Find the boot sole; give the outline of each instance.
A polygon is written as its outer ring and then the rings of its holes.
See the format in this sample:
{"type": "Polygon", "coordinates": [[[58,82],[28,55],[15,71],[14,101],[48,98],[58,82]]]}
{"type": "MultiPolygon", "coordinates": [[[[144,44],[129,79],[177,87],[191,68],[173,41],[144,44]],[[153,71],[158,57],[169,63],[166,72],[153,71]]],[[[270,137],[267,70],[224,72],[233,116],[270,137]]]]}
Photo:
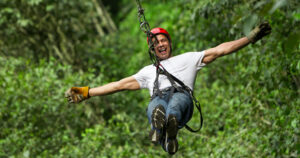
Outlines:
{"type": "Polygon", "coordinates": [[[165,142],[166,140],[165,145],[166,145],[165,147],[170,155],[172,155],[176,153],[178,149],[178,142],[176,138],[178,131],[178,123],[176,119],[175,115],[170,114],[168,117],[168,121],[166,127],[166,137],[167,135],[165,142]]]}
{"type": "Polygon", "coordinates": [[[168,143],[166,149],[167,147],[167,152],[171,155],[175,154],[178,150],[178,143],[177,139],[172,139],[174,140],[170,140],[168,143]]]}
{"type": "Polygon", "coordinates": [[[171,114],[170,114],[168,118],[167,127],[166,131],[168,135],[168,138],[172,138],[170,139],[176,138],[178,131],[178,124],[175,116],[171,114]]]}
{"type": "Polygon", "coordinates": [[[152,124],[154,128],[159,129],[159,130],[163,128],[165,124],[165,110],[162,105],[159,105],[153,110],[151,118],[152,120],[152,124]]]}
{"type": "Polygon", "coordinates": [[[151,118],[152,126],[157,129],[156,130],[154,129],[151,130],[149,134],[149,137],[152,143],[157,144],[158,144],[162,136],[162,133],[159,133],[158,130],[162,130],[159,132],[161,132],[165,125],[165,110],[163,106],[162,105],[158,105],[152,112],[151,118]]]}

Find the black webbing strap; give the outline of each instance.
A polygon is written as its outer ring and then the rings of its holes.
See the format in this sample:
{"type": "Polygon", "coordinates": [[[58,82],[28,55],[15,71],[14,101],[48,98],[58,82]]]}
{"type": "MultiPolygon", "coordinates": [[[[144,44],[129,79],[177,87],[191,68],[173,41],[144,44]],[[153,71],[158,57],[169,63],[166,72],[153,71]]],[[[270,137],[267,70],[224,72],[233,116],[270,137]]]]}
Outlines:
{"type": "Polygon", "coordinates": [[[157,95],[161,98],[162,98],[162,93],[159,89],[159,87],[158,83],[159,85],[158,80],[160,71],[157,66],[156,69],[157,67],[156,72],[156,76],[154,84],[153,94],[152,99],[157,95]]]}
{"type": "Polygon", "coordinates": [[[156,67],[157,69],[156,78],[154,83],[154,87],[153,94],[154,95],[158,94],[161,98],[162,94],[162,93],[159,89],[158,82],[158,78],[159,74],[163,74],[167,76],[167,77],[171,83],[172,87],[169,99],[172,97],[175,90],[175,89],[180,92],[181,90],[177,84],[174,82],[177,82],[181,87],[182,88],[188,92],[193,101],[193,103],[196,107],[198,110],[200,114],[200,124],[199,128],[195,130],[190,127],[189,126],[185,124],[185,128],[190,131],[193,132],[197,132],[202,128],[203,122],[203,118],[200,104],[199,102],[193,94],[193,91],[180,80],[171,74],[161,65],[157,65],[156,67]]]}

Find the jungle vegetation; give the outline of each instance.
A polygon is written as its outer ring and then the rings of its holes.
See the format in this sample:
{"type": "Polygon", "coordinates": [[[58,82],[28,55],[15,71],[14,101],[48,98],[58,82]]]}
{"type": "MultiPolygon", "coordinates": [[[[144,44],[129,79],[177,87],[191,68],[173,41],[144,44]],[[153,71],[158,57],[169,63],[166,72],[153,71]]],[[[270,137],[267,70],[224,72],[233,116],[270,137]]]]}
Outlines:
{"type": "MultiPolygon", "coordinates": [[[[145,110],[150,98],[148,90],[126,91],[106,96],[92,98],[79,104],[68,104],[63,93],[72,86],[85,86],[96,87],[134,74],[144,66],[151,64],[147,51],[146,35],[140,30],[137,14],[137,7],[134,0],[0,0],[0,157],[120,157],[168,157],[161,147],[152,145],[148,138],[149,127],[145,110]]],[[[171,35],[174,54],[176,55],[190,51],[201,51],[247,35],[253,27],[263,21],[268,21],[272,27],[272,33],[255,44],[250,45],[234,54],[220,58],[199,71],[195,87],[195,95],[199,100],[203,109],[204,125],[199,133],[191,133],[185,129],[180,130],[178,136],[179,150],[174,157],[300,157],[300,151],[300,28],[300,0],[178,0],[174,1],[160,0],[141,0],[148,21],[151,27],[161,27],[167,29],[171,35]]],[[[193,118],[188,124],[194,128],[199,126],[199,114],[195,109],[193,118]]]]}

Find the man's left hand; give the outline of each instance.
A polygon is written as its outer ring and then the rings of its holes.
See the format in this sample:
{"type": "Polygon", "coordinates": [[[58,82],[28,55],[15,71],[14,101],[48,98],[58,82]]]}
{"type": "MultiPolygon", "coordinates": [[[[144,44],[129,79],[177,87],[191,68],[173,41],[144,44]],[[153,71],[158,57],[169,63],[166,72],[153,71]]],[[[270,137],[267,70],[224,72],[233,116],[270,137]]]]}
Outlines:
{"type": "Polygon", "coordinates": [[[254,44],[254,43],[262,38],[267,35],[270,34],[272,29],[268,22],[264,22],[262,23],[258,26],[257,26],[251,31],[247,37],[250,41],[250,42],[254,44]]]}

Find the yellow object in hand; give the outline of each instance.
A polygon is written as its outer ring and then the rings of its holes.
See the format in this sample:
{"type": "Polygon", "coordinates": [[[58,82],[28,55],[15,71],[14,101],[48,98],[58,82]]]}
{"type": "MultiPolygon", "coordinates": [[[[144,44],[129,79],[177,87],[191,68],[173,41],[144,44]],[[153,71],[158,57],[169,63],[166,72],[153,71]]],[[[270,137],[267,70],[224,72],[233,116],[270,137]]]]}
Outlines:
{"type": "Polygon", "coordinates": [[[73,103],[78,103],[84,100],[89,98],[90,97],[89,94],[89,87],[73,87],[69,89],[65,92],[65,96],[68,100],[68,102],[73,103]]]}

